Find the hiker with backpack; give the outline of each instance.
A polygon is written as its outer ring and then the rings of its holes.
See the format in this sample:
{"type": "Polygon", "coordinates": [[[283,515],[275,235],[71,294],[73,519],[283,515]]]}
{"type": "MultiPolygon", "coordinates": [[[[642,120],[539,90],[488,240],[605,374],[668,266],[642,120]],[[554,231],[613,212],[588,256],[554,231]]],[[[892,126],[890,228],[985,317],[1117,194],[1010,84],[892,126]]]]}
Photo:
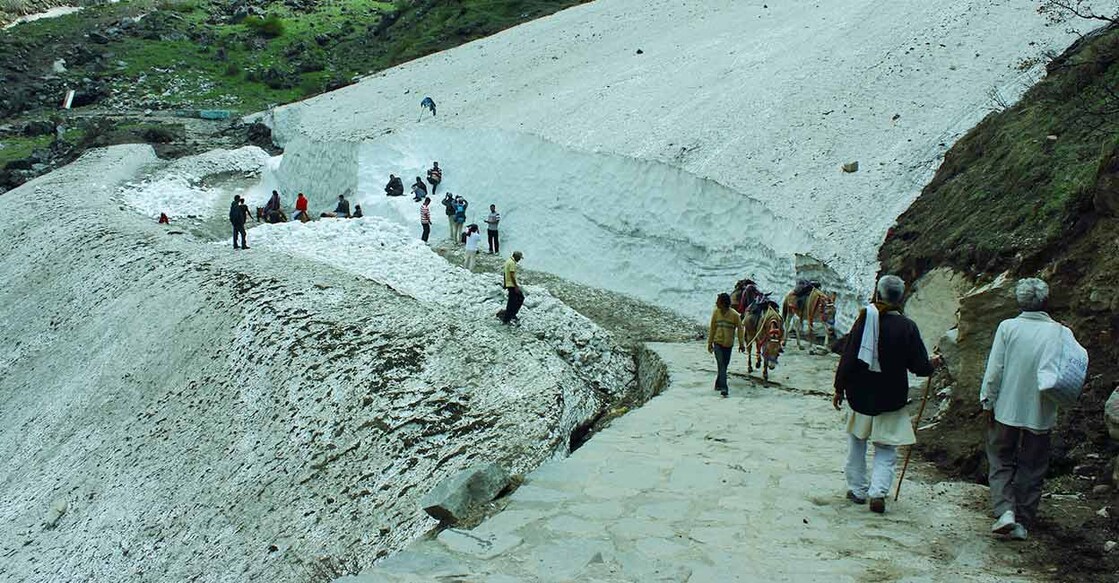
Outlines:
{"type": "Polygon", "coordinates": [[[456,196],[453,203],[454,215],[453,214],[452,241],[463,243],[461,239],[466,218],[466,210],[469,204],[462,196],[456,196]]]}
{"type": "Polygon", "coordinates": [[[1049,286],[1039,278],[1027,278],[1017,283],[1015,293],[1021,314],[998,324],[978,399],[987,419],[986,453],[989,464],[990,497],[996,521],[991,528],[992,533],[1006,535],[1015,540],[1027,540],[1029,527],[1035,520],[1042,493],[1042,484],[1048,468],[1052,429],[1056,423],[1058,407],[1074,404],[1086,376],[1087,355],[1068,328],[1053,320],[1046,312],[1049,295],[1049,286]]]}

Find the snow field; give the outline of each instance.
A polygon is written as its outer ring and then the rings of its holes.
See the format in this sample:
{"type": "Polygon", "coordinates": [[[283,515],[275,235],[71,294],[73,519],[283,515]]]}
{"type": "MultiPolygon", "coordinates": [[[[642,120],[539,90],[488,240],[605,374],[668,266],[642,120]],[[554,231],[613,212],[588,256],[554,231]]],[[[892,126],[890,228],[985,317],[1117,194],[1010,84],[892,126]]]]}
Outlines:
{"type": "MultiPolygon", "coordinates": [[[[250,243],[254,249],[271,250],[329,265],[382,284],[403,295],[411,297],[432,308],[450,314],[464,326],[481,330],[502,326],[495,314],[506,302],[500,274],[476,274],[449,263],[402,226],[378,217],[366,217],[359,219],[322,219],[305,224],[297,222],[262,225],[251,230],[250,243]]],[[[617,391],[628,382],[610,371],[625,370],[627,357],[616,351],[608,334],[592,322],[569,308],[542,288],[525,285],[526,296],[519,329],[556,345],[561,357],[584,369],[583,374],[609,393],[617,391]]],[[[504,342],[499,338],[491,338],[495,342],[504,342]]]]}
{"type": "MultiPolygon", "coordinates": [[[[603,329],[532,287],[523,327],[502,327],[493,315],[501,295],[494,281],[450,266],[400,228],[377,218],[260,226],[249,234],[254,250],[240,253],[181,229],[156,224],[122,204],[148,177],[147,193],[131,200],[188,201],[157,180],[164,168],[194,184],[215,184],[230,171],[259,171],[231,151],[172,162],[157,159],[150,146],[128,145],[87,152],[78,161],[0,196],[0,236],[9,246],[0,271],[0,335],[12,341],[0,359],[0,520],[5,574],[27,581],[321,581],[399,549],[434,525],[419,507],[420,498],[439,480],[477,462],[496,461],[518,474],[567,451],[572,433],[636,385],[634,360],[603,329]],[[75,211],[83,220],[55,222],[35,211],[45,199],[75,211]]],[[[250,205],[265,195],[250,193],[250,205]]]]}
{"type": "MultiPolygon", "coordinates": [[[[333,202],[336,192],[350,191],[351,204],[360,203],[366,215],[378,215],[405,227],[414,240],[419,236],[419,205],[409,197],[386,197],[382,191],[390,173],[401,176],[406,188],[436,160],[444,170],[444,180],[432,200],[432,240],[446,239],[449,230],[441,198],[447,191],[468,198],[467,224],[476,223],[484,231],[490,203],[503,215],[500,226],[502,255],[523,250],[528,265],[577,282],[625,293],[702,320],[713,303],[713,296],[697,290],[716,290],[747,275],[776,290],[792,286],[794,250],[809,246],[810,237],[757,202],[710,180],[701,179],[676,167],[658,162],[571,150],[530,135],[491,130],[465,131],[432,127],[398,132],[359,145],[356,167],[340,172],[337,164],[325,166],[320,162],[329,152],[347,148],[336,144],[302,145],[298,159],[284,156],[274,179],[278,184],[310,183],[319,185],[317,198],[333,202]]],[[[285,203],[292,203],[295,192],[285,188],[285,203]]]]}
{"type": "MultiPolygon", "coordinates": [[[[1012,103],[1044,70],[1029,60],[1065,46],[1074,38],[1061,27],[1049,27],[1032,2],[1017,0],[934,0],[917,4],[869,0],[768,3],[728,0],[631,2],[623,0],[598,0],[372,76],[357,84],[273,111],[267,118],[288,157],[329,157],[320,144],[385,144],[383,152],[365,154],[353,165],[353,153],[341,147],[349,175],[328,177],[330,184],[357,189],[363,172],[371,172],[375,196],[394,167],[409,180],[434,159],[446,165],[447,187],[461,190],[476,206],[505,195],[509,206],[538,184],[545,185],[543,219],[529,219],[525,207],[510,207],[510,230],[532,225],[531,241],[509,232],[539,266],[584,282],[597,282],[692,314],[750,270],[772,288],[794,280],[792,251],[818,258],[838,275],[844,297],[868,297],[877,268],[876,252],[888,228],[928,182],[947,147],[991,110],[993,91],[1012,103]],[[727,187],[735,197],[706,206],[709,189],[664,187],[638,177],[636,161],[659,162],[727,187]],[[578,154],[596,155],[615,175],[610,182],[593,177],[589,184],[603,198],[624,218],[601,219],[603,208],[590,206],[590,195],[554,186],[584,177],[562,167],[582,168],[578,154]],[[540,157],[530,165],[539,180],[513,183],[510,194],[486,189],[511,187],[499,177],[454,184],[469,171],[519,173],[515,163],[481,163],[492,151],[522,163],[530,152],[540,157]],[[725,233],[727,222],[711,217],[730,207],[739,215],[755,214],[758,203],[765,207],[760,250],[738,248],[752,239],[725,233]],[[524,156],[510,157],[511,135],[533,135],[571,156],[571,162],[545,157],[545,147],[529,146],[524,156]],[[576,266],[581,248],[558,241],[556,235],[590,239],[592,255],[576,266]],[[439,103],[439,117],[421,116],[418,102],[429,94],[439,103]],[[426,140],[432,128],[446,129],[437,142],[420,151],[405,142],[426,140]],[[596,240],[589,218],[619,234],[596,240]],[[622,246],[630,261],[614,259],[607,247],[610,241],[622,246]],[[773,250],[779,258],[756,265],[738,257],[766,256],[773,250]],[[455,151],[469,151],[471,164],[448,162],[455,151]],[[859,160],[860,171],[844,175],[839,165],[859,160]],[[565,205],[585,213],[559,215],[565,205]],[[614,156],[635,162],[614,165],[614,156]],[[623,208],[623,198],[639,199],[623,208]]],[[[294,163],[281,184],[305,183],[308,166],[294,163]]],[[[841,306],[841,320],[855,305],[841,306]]]]}
{"type": "MultiPolygon", "coordinates": [[[[223,208],[227,208],[233,197],[227,189],[206,185],[207,179],[232,174],[257,174],[271,163],[275,163],[265,151],[254,145],[232,150],[214,150],[199,155],[180,158],[166,165],[154,166],[141,180],[127,183],[118,193],[120,200],[146,217],[157,218],[165,212],[173,219],[186,218],[198,221],[208,218],[223,208]]],[[[248,198],[250,207],[261,206],[266,202],[271,189],[266,189],[267,184],[262,182],[261,187],[241,195],[248,198]]]]}

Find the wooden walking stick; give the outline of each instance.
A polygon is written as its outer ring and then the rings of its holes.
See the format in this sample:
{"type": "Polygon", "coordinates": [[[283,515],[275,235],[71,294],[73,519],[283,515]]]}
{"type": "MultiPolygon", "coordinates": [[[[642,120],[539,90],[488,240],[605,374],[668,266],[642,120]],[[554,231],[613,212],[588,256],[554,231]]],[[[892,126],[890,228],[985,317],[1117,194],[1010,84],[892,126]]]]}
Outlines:
{"type": "MultiPolygon", "coordinates": [[[[930,395],[931,387],[932,375],[931,373],[926,382],[923,399],[917,415],[913,424],[914,433],[915,435],[930,395]]],[[[903,466],[898,482],[895,494],[895,502],[899,499],[901,486],[903,481],[912,452],[912,445],[907,449],[907,453],[904,461],[903,466]]]]}

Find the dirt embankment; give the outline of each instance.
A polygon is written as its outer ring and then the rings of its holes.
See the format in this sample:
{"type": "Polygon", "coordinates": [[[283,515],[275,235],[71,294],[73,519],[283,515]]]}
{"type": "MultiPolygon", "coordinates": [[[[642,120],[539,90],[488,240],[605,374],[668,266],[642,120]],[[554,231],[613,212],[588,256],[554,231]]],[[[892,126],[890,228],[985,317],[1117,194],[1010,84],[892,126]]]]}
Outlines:
{"type": "MultiPolygon", "coordinates": [[[[1085,38],[1049,64],[1047,77],[1030,91],[1018,105],[990,115],[948,152],[934,179],[889,234],[879,253],[883,269],[913,282],[937,268],[947,267],[976,284],[992,284],[1002,272],[1013,278],[1039,276],[1051,283],[1051,315],[1070,326],[1090,354],[1089,380],[1079,404],[1060,415],[1046,491],[1077,495],[1045,499],[1035,542],[1040,559],[1063,580],[1113,580],[1119,569],[1119,552],[1103,552],[1103,541],[1119,539],[1119,484],[1112,483],[1119,445],[1107,436],[1102,406],[1119,381],[1119,236],[1119,73],[1119,27],[1113,25],[1085,38]],[[1101,516],[1097,511],[1109,505],[1112,511],[1101,516]]],[[[949,408],[936,427],[923,434],[923,453],[952,475],[986,482],[986,463],[981,444],[984,425],[979,415],[977,379],[997,321],[1015,313],[1006,293],[1009,284],[995,286],[960,306],[959,345],[965,365],[954,382],[949,408]]]]}

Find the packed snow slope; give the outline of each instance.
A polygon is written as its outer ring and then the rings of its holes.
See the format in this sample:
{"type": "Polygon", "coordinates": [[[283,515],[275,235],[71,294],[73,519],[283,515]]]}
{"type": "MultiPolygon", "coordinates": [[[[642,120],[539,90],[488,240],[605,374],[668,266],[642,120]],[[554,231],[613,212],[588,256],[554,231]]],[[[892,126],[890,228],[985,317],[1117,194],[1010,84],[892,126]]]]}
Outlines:
{"type": "Polygon", "coordinates": [[[1070,34],[1045,24],[1034,3],[1023,0],[933,0],[919,3],[854,0],[811,3],[726,0],[598,0],[381,73],[356,84],[264,115],[286,150],[277,177],[289,204],[300,189],[324,208],[347,189],[367,208],[418,228],[414,209],[404,212],[375,206],[390,171],[410,182],[437,159],[445,169],[445,188],[470,199],[476,223],[491,202],[508,214],[502,228],[511,247],[523,248],[537,267],[665,304],[697,318],[710,308],[712,291],[725,289],[738,277],[751,274],[766,287],[780,289],[794,281],[794,251],[812,256],[834,269],[851,294],[867,290],[877,268],[876,251],[890,225],[918,194],[948,146],[999,101],[1012,102],[1043,72],[1035,60],[1046,50],[1067,46],[1070,34]],[[421,111],[418,102],[427,94],[438,103],[438,117],[421,111]],[[840,165],[858,160],[859,172],[844,174],[840,165]]]}
{"type": "Polygon", "coordinates": [[[190,219],[176,217],[169,229],[140,214],[160,195],[168,206],[204,208],[219,204],[209,183],[227,176],[261,172],[268,156],[254,147],[168,162],[157,160],[149,146],[121,146],[87,153],[77,162],[0,196],[0,337],[6,342],[0,363],[0,581],[322,581],[371,564],[434,525],[419,508],[419,499],[442,478],[475,463],[492,460],[521,473],[568,449],[570,435],[634,385],[634,359],[616,346],[608,334],[543,291],[529,286],[523,326],[504,327],[492,316],[503,296],[493,276],[453,268],[400,227],[377,218],[249,228],[249,251],[190,234],[190,219]],[[338,238],[357,235],[367,242],[362,249],[340,249],[338,238]],[[192,205],[178,188],[198,193],[192,205]],[[332,265],[327,249],[346,260],[332,265]],[[64,217],[43,210],[66,208],[64,217]]]}

